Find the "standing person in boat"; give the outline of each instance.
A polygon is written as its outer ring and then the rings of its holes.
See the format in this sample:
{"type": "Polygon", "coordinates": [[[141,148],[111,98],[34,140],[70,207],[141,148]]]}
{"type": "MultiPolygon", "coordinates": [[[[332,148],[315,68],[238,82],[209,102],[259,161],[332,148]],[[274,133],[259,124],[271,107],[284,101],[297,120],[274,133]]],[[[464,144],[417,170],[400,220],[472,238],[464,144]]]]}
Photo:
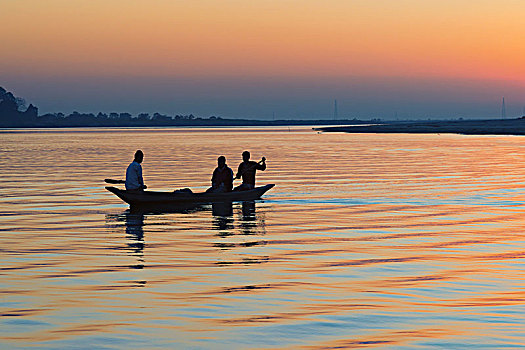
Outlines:
{"type": "Polygon", "coordinates": [[[131,191],[142,191],[148,187],[144,183],[142,175],[142,169],[141,164],[143,160],[144,156],[143,152],[141,150],[137,150],[135,153],[133,162],[129,165],[126,171],[126,177],[125,186],[126,190],[131,191]]]}
{"type": "Polygon", "coordinates": [[[250,156],[251,156],[249,151],[242,152],[243,162],[239,164],[237,173],[235,179],[238,179],[242,177],[243,183],[235,188],[235,190],[252,190],[255,186],[255,179],[256,171],[259,170],[264,171],[266,168],[265,157],[262,157],[262,160],[260,162],[250,161],[250,156]]]}
{"type": "Polygon", "coordinates": [[[227,166],[226,162],[226,158],[224,156],[220,156],[217,160],[218,167],[214,170],[211,181],[213,186],[205,192],[213,192],[217,193],[226,192],[231,192],[233,188],[233,172],[231,168],[227,166]]]}

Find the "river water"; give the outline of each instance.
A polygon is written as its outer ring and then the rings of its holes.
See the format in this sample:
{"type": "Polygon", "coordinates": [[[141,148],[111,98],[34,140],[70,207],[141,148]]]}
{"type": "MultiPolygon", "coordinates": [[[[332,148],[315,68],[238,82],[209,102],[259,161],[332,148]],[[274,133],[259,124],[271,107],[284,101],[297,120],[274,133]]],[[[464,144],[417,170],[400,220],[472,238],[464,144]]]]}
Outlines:
{"type": "Polygon", "coordinates": [[[525,174],[523,137],[441,135],[319,134],[307,128],[267,128],[197,129],[129,129],[1,130],[0,137],[2,184],[0,203],[0,348],[82,349],[249,348],[379,348],[416,349],[517,348],[525,346],[525,174]],[[122,178],[137,148],[144,150],[144,179],[151,190],[171,190],[188,186],[195,191],[206,189],[218,155],[225,155],[234,171],[245,149],[252,151],[252,159],[267,158],[268,170],[258,173],[258,184],[277,184],[262,200],[223,206],[203,206],[176,213],[130,213],[126,204],[104,189],[103,178],[122,178]]]}

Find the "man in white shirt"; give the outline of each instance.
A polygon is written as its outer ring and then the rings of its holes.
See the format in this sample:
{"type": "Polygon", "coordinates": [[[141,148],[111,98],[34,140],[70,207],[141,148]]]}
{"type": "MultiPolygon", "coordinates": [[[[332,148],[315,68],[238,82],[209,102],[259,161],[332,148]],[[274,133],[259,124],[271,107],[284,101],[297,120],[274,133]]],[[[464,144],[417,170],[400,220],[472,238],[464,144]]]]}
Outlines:
{"type": "Polygon", "coordinates": [[[147,188],[144,184],[142,174],[142,168],[140,164],[143,160],[144,156],[143,152],[141,150],[137,150],[134,156],[134,160],[128,167],[126,171],[126,179],[125,184],[126,190],[137,191],[141,191],[147,188]]]}

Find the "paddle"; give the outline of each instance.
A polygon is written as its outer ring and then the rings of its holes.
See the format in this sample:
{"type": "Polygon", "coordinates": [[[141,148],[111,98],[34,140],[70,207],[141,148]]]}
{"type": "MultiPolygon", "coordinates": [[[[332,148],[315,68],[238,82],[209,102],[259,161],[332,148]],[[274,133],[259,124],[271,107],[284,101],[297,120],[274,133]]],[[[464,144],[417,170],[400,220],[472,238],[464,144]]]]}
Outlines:
{"type": "Polygon", "coordinates": [[[264,158],[263,156],[262,158],[257,164],[253,165],[247,169],[244,170],[238,177],[234,177],[233,180],[234,182],[237,179],[241,179],[243,174],[244,175],[247,172],[252,170],[259,164],[260,164],[266,160],[265,156],[264,158]]]}
{"type": "Polygon", "coordinates": [[[104,179],[105,182],[111,184],[125,184],[125,181],[123,180],[118,180],[106,178],[107,179],[104,179]]]}

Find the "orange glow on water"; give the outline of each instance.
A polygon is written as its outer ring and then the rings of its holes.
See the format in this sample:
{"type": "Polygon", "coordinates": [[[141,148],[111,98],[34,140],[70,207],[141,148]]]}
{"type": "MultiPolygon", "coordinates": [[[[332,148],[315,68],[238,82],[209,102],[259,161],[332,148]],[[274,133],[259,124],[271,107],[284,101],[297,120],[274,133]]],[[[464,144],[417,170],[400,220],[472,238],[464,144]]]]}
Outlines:
{"type": "Polygon", "coordinates": [[[5,306],[2,315],[5,342],[16,347],[30,340],[57,348],[69,341],[76,342],[118,335],[124,341],[134,342],[136,335],[164,348],[176,342],[181,347],[205,347],[211,342],[232,345],[250,341],[251,347],[268,347],[267,339],[271,338],[278,348],[389,347],[480,347],[523,346],[524,300],[523,242],[525,169],[520,165],[525,144],[523,137],[439,135],[316,134],[305,129],[151,129],[96,129],[4,131],[0,164],[5,171],[0,222],[3,283],[0,290],[5,306]],[[224,153],[230,166],[235,167],[242,151],[250,146],[253,158],[268,157],[268,170],[257,175],[259,183],[278,183],[262,201],[250,204],[233,203],[230,215],[219,214],[210,206],[184,212],[135,214],[126,210],[127,206],[103,189],[102,178],[122,175],[137,145],[145,151],[144,172],[149,189],[166,190],[188,186],[197,191],[207,188],[218,152],[224,153]],[[31,323],[31,327],[20,327],[21,322],[31,323]]]}

